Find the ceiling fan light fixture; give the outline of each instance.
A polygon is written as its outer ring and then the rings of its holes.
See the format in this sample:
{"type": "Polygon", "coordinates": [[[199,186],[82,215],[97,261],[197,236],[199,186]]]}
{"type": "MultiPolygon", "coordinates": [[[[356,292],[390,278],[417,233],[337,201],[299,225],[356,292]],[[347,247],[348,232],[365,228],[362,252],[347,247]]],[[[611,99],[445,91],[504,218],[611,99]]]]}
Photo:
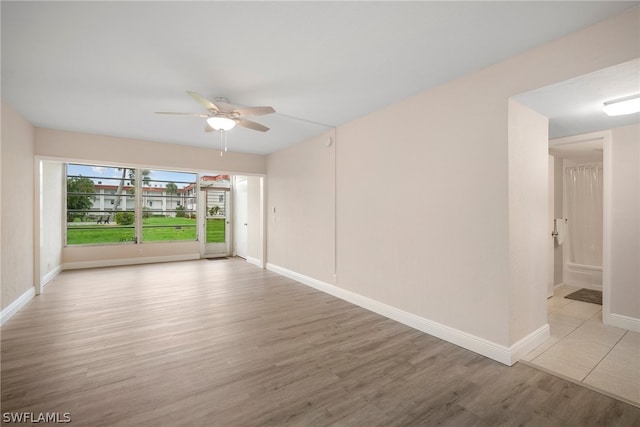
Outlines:
{"type": "Polygon", "coordinates": [[[211,117],[207,119],[207,123],[215,130],[222,130],[227,131],[233,128],[236,124],[235,120],[225,117],[221,117],[217,116],[215,117],[211,117]]]}
{"type": "Polygon", "coordinates": [[[616,100],[608,101],[604,103],[603,110],[607,115],[611,116],[615,116],[631,114],[635,113],[640,112],[640,94],[633,95],[622,98],[616,100]]]}

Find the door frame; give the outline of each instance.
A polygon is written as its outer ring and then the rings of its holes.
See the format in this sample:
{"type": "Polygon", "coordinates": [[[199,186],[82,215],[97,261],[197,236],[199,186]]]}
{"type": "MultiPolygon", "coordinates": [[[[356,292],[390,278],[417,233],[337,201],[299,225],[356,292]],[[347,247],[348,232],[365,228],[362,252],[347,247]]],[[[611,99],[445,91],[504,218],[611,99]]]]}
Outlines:
{"type": "Polygon", "coordinates": [[[248,204],[248,177],[244,175],[235,175],[232,180],[233,198],[233,203],[234,209],[232,233],[233,233],[233,255],[238,256],[244,259],[248,259],[248,223],[249,219],[248,204]],[[244,235],[244,253],[239,253],[238,248],[242,235],[244,235]],[[238,192],[241,185],[244,185],[245,190],[242,195],[238,192]],[[239,217],[244,213],[244,218],[239,217]]]}
{"type": "MultiPolygon", "coordinates": [[[[248,189],[248,193],[255,195],[248,199],[255,201],[247,204],[248,222],[252,222],[254,227],[250,237],[248,233],[247,251],[248,250],[246,261],[263,269],[267,268],[267,243],[266,239],[267,219],[267,177],[262,174],[238,173],[224,173],[230,176],[230,187],[222,186],[225,190],[229,188],[231,195],[234,191],[234,177],[243,176],[249,179],[258,178],[258,181],[253,181],[252,187],[248,189]],[[249,253],[249,249],[254,252],[249,253]]],[[[213,256],[205,254],[206,232],[203,222],[206,218],[205,211],[206,207],[205,193],[202,188],[200,179],[202,175],[221,174],[220,172],[206,172],[200,171],[198,182],[198,227],[199,255],[201,259],[233,255],[235,234],[233,221],[229,225],[228,234],[230,248],[227,255],[222,254],[213,256]]],[[[229,215],[235,215],[235,200],[232,195],[228,209],[229,215]]],[[[234,221],[231,217],[227,216],[227,220],[234,221]]]]}
{"type": "MultiPolygon", "coordinates": [[[[611,199],[612,185],[611,178],[612,164],[611,159],[612,151],[612,134],[611,130],[604,130],[578,135],[554,139],[549,141],[551,148],[565,144],[576,143],[598,140],[602,140],[603,158],[603,213],[602,282],[603,301],[602,310],[602,320],[604,324],[612,325],[610,302],[611,270],[611,199]]],[[[564,245],[563,252],[563,282],[564,280],[564,270],[568,258],[567,245],[564,245]]]]}
{"type": "Polygon", "coordinates": [[[227,257],[232,255],[233,230],[232,221],[233,215],[232,186],[226,187],[201,187],[198,193],[198,202],[199,210],[198,215],[199,219],[200,251],[200,258],[214,258],[227,257]],[[207,191],[226,191],[225,202],[225,249],[220,251],[210,252],[207,250],[206,233],[207,211],[207,191]]]}

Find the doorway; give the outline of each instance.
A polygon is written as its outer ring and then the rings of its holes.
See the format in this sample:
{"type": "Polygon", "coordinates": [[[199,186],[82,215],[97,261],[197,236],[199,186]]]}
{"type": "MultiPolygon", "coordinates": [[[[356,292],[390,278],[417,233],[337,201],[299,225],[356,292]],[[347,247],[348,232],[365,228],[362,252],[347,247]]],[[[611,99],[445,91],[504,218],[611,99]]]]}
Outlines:
{"type": "Polygon", "coordinates": [[[200,184],[202,204],[201,202],[200,222],[202,241],[201,254],[203,258],[208,258],[225,257],[231,255],[231,235],[230,231],[231,221],[231,190],[229,181],[209,180],[207,176],[202,176],[200,184]]]}
{"type": "Polygon", "coordinates": [[[216,258],[232,256],[238,256],[255,265],[264,268],[265,241],[264,206],[265,201],[264,192],[264,177],[258,176],[230,175],[222,174],[201,174],[199,181],[200,188],[198,201],[200,254],[200,258],[216,258]]]}
{"type": "Polygon", "coordinates": [[[563,284],[574,287],[603,290],[603,239],[604,189],[602,185],[603,177],[607,172],[603,167],[605,141],[609,136],[609,132],[596,132],[588,134],[555,139],[550,142],[550,152],[554,157],[557,174],[554,178],[556,182],[553,186],[555,205],[555,221],[563,223],[566,237],[556,236],[556,240],[553,269],[555,273],[555,286],[563,284]]]}

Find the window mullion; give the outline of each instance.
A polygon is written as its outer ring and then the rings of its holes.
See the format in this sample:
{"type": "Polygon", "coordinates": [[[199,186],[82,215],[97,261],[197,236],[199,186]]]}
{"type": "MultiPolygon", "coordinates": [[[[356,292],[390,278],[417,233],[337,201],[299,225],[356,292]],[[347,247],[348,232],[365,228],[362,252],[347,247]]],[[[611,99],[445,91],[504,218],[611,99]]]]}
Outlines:
{"type": "MultiPolygon", "coordinates": [[[[64,172],[62,178],[62,194],[63,200],[62,205],[64,210],[61,219],[62,223],[63,237],[62,235],[64,245],[67,246],[68,244],[67,240],[68,238],[68,202],[67,200],[68,196],[67,191],[68,183],[68,163],[64,163],[64,172]]],[[[40,191],[43,191],[42,187],[40,191]]]]}
{"type": "Polygon", "coordinates": [[[135,219],[135,243],[142,243],[142,222],[143,218],[142,211],[143,189],[142,176],[141,169],[137,168],[135,170],[135,219]]]}

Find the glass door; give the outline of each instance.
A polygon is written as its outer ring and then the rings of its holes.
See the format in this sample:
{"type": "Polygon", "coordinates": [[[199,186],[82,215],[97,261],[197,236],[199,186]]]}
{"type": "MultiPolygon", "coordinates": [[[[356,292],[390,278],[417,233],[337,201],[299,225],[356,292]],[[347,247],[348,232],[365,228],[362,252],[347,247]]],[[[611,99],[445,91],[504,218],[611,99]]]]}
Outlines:
{"type": "Polygon", "coordinates": [[[229,228],[230,222],[228,218],[229,210],[229,189],[205,189],[205,205],[206,213],[204,216],[205,220],[204,225],[205,257],[218,256],[229,256],[229,228]]]}
{"type": "Polygon", "coordinates": [[[224,186],[229,181],[221,180],[210,181],[211,177],[203,176],[201,180],[201,189],[203,192],[203,220],[201,237],[203,235],[204,247],[203,254],[205,258],[228,256],[230,255],[230,221],[231,217],[230,206],[230,186],[224,186]]]}

